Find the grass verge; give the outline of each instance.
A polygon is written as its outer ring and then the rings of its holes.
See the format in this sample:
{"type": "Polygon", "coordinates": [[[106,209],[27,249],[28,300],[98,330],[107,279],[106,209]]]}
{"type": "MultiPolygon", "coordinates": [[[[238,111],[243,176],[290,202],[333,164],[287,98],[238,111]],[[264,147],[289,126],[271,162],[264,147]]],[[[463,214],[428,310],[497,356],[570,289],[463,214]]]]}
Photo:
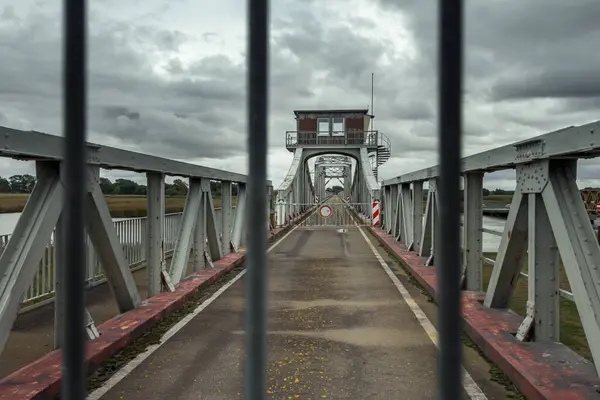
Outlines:
{"type": "Polygon", "coordinates": [[[508,195],[504,194],[500,194],[498,195],[494,195],[484,196],[483,199],[483,203],[489,205],[503,205],[510,204],[512,200],[512,195],[508,194],[508,195]]]}
{"type": "MultiPolygon", "coordinates": [[[[105,195],[105,196],[112,218],[130,218],[143,217],[147,216],[147,209],[146,204],[147,200],[146,196],[141,195],[105,195]]],[[[0,194],[0,213],[13,213],[22,212],[29,197],[29,194],[0,194]]],[[[185,204],[186,196],[170,196],[165,198],[165,213],[171,213],[182,212],[185,204]]],[[[221,207],[221,201],[220,197],[214,196],[213,202],[215,208],[221,207]]],[[[236,196],[232,196],[232,204],[235,205],[236,200],[236,196]]]]}

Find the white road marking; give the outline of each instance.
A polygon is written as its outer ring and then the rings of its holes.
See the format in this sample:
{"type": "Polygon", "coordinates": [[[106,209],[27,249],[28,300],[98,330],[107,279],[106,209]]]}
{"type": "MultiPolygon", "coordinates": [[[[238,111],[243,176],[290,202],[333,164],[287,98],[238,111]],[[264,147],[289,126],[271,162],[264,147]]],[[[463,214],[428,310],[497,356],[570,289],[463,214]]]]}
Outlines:
{"type": "MultiPolygon", "coordinates": [[[[365,233],[363,231],[361,227],[357,225],[359,231],[365,240],[380,264],[388,276],[392,281],[415,316],[435,346],[438,347],[438,332],[422,310],[417,304],[395,274],[391,270],[386,262],[381,256],[365,233]]],[[[463,387],[470,398],[474,400],[487,400],[486,396],[468,372],[461,366],[463,377],[463,387]]]]}
{"type": "MultiPolygon", "coordinates": [[[[139,354],[132,360],[120,369],[106,381],[103,385],[92,392],[87,396],[87,400],[97,400],[99,399],[128,375],[145,360],[184,327],[201,312],[206,308],[246,273],[246,269],[244,269],[230,281],[222,287],[209,298],[197,307],[192,313],[188,314],[181,320],[170,328],[161,338],[159,343],[148,346],[145,351],[139,354]]],[[[267,249],[267,253],[269,253],[292,233],[299,225],[295,225],[288,233],[267,249]]]]}

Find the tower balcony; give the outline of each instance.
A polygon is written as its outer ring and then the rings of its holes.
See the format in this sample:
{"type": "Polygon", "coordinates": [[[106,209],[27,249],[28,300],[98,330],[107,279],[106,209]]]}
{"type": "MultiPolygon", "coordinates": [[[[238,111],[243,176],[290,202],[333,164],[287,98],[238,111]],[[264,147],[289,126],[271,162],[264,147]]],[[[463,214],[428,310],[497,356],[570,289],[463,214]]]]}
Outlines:
{"type": "Polygon", "coordinates": [[[312,148],[326,147],[329,148],[351,148],[366,147],[375,150],[384,143],[389,145],[389,140],[383,133],[376,131],[349,131],[327,132],[324,134],[320,134],[316,131],[286,131],[286,148],[292,153],[297,147],[312,148]]]}

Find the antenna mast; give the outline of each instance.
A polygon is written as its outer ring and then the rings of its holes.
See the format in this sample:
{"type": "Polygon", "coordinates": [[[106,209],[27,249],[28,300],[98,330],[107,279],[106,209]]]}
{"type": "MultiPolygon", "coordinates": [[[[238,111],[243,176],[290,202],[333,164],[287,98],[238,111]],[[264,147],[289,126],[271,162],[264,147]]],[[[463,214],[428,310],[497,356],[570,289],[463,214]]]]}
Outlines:
{"type": "Polygon", "coordinates": [[[372,71],[371,88],[371,116],[372,120],[371,121],[371,130],[374,130],[374,74],[372,71]]]}

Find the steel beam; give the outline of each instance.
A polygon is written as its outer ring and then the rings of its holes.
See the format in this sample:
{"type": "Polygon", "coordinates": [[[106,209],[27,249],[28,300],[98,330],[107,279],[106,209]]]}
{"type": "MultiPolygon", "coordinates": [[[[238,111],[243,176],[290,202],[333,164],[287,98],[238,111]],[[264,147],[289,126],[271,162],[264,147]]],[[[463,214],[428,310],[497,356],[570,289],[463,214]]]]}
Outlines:
{"type": "Polygon", "coordinates": [[[527,315],[517,333],[517,339],[523,340],[530,336],[531,329],[533,332],[534,341],[560,342],[559,331],[559,288],[559,256],[558,249],[543,199],[539,193],[528,193],[528,292],[527,315]]]}
{"type": "Polygon", "coordinates": [[[483,173],[477,172],[474,172],[465,174],[464,181],[464,216],[463,233],[464,243],[463,258],[466,269],[466,290],[479,291],[483,290],[482,271],[482,239],[483,217],[482,205],[483,187],[483,173]]]}
{"type": "Polygon", "coordinates": [[[549,181],[542,195],[549,219],[575,300],[582,324],[598,374],[600,374],[600,272],[598,268],[600,264],[600,248],[591,226],[576,183],[576,160],[557,160],[551,162],[550,168],[549,181]]]}
{"type": "Polygon", "coordinates": [[[411,235],[412,233],[412,215],[411,213],[412,209],[410,188],[410,184],[403,184],[400,189],[402,196],[401,195],[402,201],[402,241],[407,247],[411,245],[412,239],[411,235]]]}
{"type": "MultiPolygon", "coordinates": [[[[245,183],[247,179],[246,175],[226,171],[182,162],[88,142],[88,164],[110,169],[116,169],[140,172],[153,172],[176,176],[181,176],[193,178],[205,178],[215,180],[222,180],[245,183]]],[[[64,137],[39,132],[18,130],[0,126],[0,156],[21,159],[32,159],[61,161],[64,157],[64,137]]],[[[267,186],[272,185],[271,181],[267,181],[267,186]]]]}
{"type": "Polygon", "coordinates": [[[165,188],[164,175],[160,173],[147,173],[147,215],[146,238],[145,249],[147,269],[148,298],[161,294],[161,271],[165,269],[164,248],[164,225],[165,203],[165,188]]]}
{"type": "Polygon", "coordinates": [[[385,207],[388,214],[385,218],[386,224],[386,229],[388,233],[394,236],[396,231],[398,215],[396,205],[397,207],[398,187],[396,186],[391,186],[387,189],[387,195],[385,207]]]}
{"type": "Polygon", "coordinates": [[[421,241],[421,246],[419,250],[419,256],[423,257],[427,257],[433,254],[432,249],[432,239],[434,235],[433,231],[434,205],[434,192],[428,189],[425,211],[421,241]]]}
{"type": "Polygon", "coordinates": [[[169,274],[172,282],[176,284],[180,282],[186,271],[192,245],[192,236],[196,225],[201,204],[202,196],[200,179],[190,179],[190,183],[178,234],[172,256],[169,274]]]}
{"type": "Polygon", "coordinates": [[[141,302],[139,293],[118,237],[107,205],[99,184],[99,167],[88,167],[88,200],[87,205],[88,231],[98,257],[101,263],[106,279],[109,284],[121,313],[128,311],[139,306],[141,302]]]}
{"type": "Polygon", "coordinates": [[[527,244],[528,208],[528,204],[523,195],[520,191],[515,191],[512,201],[509,213],[489,283],[484,302],[484,306],[492,308],[508,308],[510,300],[515,288],[517,280],[522,268],[527,244]]]}
{"type": "Polygon", "coordinates": [[[65,326],[64,321],[64,303],[65,299],[63,287],[65,280],[65,254],[67,239],[65,232],[65,224],[64,217],[60,216],[57,221],[54,233],[54,255],[53,259],[54,263],[54,277],[55,281],[54,304],[54,348],[57,349],[61,347],[64,341],[63,333],[61,328],[65,326]]]}
{"type": "MultiPolygon", "coordinates": [[[[568,127],[528,139],[462,158],[461,165],[461,172],[490,171],[513,168],[519,163],[524,162],[523,158],[519,161],[516,157],[515,147],[531,143],[540,143],[540,150],[528,156],[531,161],[556,157],[565,157],[569,156],[575,158],[594,157],[600,153],[600,144],[597,140],[597,134],[600,130],[600,120],[583,125],[568,127]]],[[[401,183],[409,183],[415,181],[424,181],[439,176],[439,166],[434,166],[388,179],[383,182],[384,186],[401,183]]]]}
{"type": "MultiPolygon", "coordinates": [[[[192,248],[193,254],[193,271],[198,272],[206,268],[207,259],[206,258],[206,238],[207,216],[207,202],[203,186],[202,188],[202,192],[195,226],[193,232],[193,244],[192,248]]],[[[210,184],[207,190],[210,191],[210,184]]]]}
{"type": "Polygon", "coordinates": [[[420,243],[422,231],[423,217],[423,182],[413,182],[412,199],[412,217],[411,226],[412,230],[411,235],[411,242],[409,246],[409,250],[416,251],[420,249],[421,245],[420,243]]]}
{"type": "Polygon", "coordinates": [[[208,250],[210,251],[211,261],[219,261],[223,256],[221,241],[218,233],[217,224],[212,195],[210,188],[210,181],[206,179],[202,181],[202,189],[206,213],[206,235],[208,243],[208,250]]]}
{"type": "Polygon", "coordinates": [[[440,222],[439,211],[440,209],[439,198],[437,190],[437,179],[433,179],[429,181],[429,190],[432,194],[432,203],[431,201],[432,211],[431,215],[432,221],[431,248],[429,257],[426,262],[426,266],[432,266],[435,260],[436,248],[438,241],[437,235],[440,231],[440,222]]]}
{"type": "Polygon", "coordinates": [[[394,217],[392,228],[392,235],[395,239],[397,241],[403,238],[403,220],[402,197],[401,185],[394,185],[391,187],[396,188],[392,191],[395,195],[393,199],[394,217]]]}
{"type": "MultiPolygon", "coordinates": [[[[246,197],[246,186],[243,184],[239,184],[238,189],[238,193],[235,214],[234,224],[232,238],[232,245],[235,252],[238,252],[240,246],[242,246],[245,221],[246,197]]],[[[287,210],[287,204],[285,207],[287,210]]]]}
{"type": "MultiPolygon", "coordinates": [[[[221,184],[221,212],[222,216],[221,221],[221,237],[222,255],[228,255],[231,251],[232,216],[232,183],[224,180],[221,184]]],[[[268,194],[269,202],[267,205],[269,212],[269,219],[270,217],[270,212],[272,208],[272,187],[268,187],[268,194]]]]}
{"type": "Polygon", "coordinates": [[[58,221],[62,207],[64,190],[60,180],[59,163],[53,162],[38,163],[38,175],[36,184],[5,248],[0,257],[0,349],[3,349],[19,309],[22,294],[30,284],[37,270],[42,256],[52,232],[58,221]]]}

